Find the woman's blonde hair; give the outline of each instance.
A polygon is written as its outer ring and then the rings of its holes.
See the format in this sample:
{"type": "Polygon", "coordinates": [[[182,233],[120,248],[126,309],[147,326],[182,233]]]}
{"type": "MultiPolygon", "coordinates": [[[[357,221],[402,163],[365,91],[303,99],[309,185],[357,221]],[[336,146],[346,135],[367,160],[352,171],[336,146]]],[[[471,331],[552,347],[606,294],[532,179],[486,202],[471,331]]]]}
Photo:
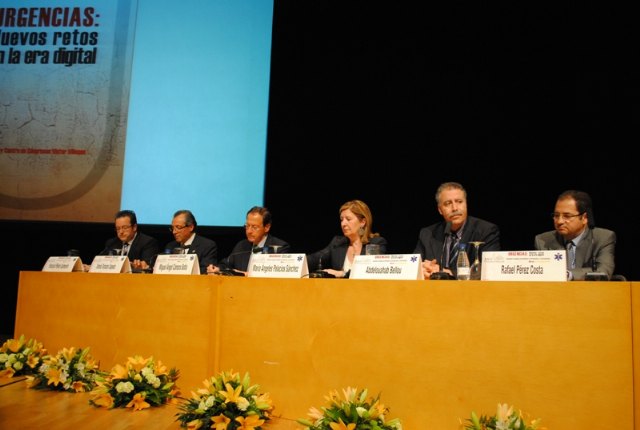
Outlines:
{"type": "Polygon", "coordinates": [[[360,234],[361,242],[364,244],[368,243],[370,238],[379,236],[379,233],[372,233],[372,223],[373,221],[371,212],[367,204],[360,200],[351,200],[342,205],[339,210],[339,216],[344,210],[349,210],[360,220],[365,220],[365,225],[361,229],[360,234]]]}

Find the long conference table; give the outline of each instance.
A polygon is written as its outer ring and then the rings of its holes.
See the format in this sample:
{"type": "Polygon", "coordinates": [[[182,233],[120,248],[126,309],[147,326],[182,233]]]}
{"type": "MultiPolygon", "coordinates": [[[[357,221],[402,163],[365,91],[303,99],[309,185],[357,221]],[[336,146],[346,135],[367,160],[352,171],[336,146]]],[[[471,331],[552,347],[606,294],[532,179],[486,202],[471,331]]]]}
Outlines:
{"type": "MultiPolygon", "coordinates": [[[[265,429],[285,430],[302,428],[294,420],[305,417],[310,407],[325,406],[328,392],[348,387],[367,388],[372,395],[381,394],[381,401],[390,408],[388,418],[401,418],[405,430],[457,430],[472,412],[494,415],[498,403],[507,403],[541,421],[549,429],[593,428],[623,430],[640,428],[640,392],[640,342],[640,283],[626,282],[391,281],[375,280],[242,278],[198,275],[174,275],[20,272],[15,335],[40,340],[51,353],[65,347],[89,347],[104,371],[134,355],[152,356],[181,371],[179,385],[185,397],[202,386],[202,381],[224,369],[245,372],[275,401],[274,419],[265,429]]],[[[87,395],[27,389],[23,380],[0,383],[0,428],[45,427],[57,430],[72,427],[180,429],[173,405],[137,412],[126,409],[107,411],[89,406],[87,395]]]]}

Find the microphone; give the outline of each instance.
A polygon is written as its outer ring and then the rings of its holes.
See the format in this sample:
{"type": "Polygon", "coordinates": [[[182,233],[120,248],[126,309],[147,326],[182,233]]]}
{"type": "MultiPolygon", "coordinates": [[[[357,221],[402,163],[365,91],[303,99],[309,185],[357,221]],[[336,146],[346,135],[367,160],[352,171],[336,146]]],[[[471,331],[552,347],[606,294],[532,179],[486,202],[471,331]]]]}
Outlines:
{"type": "Polygon", "coordinates": [[[317,269],[313,272],[309,274],[309,278],[335,278],[335,276],[323,270],[322,263],[322,259],[330,254],[331,250],[344,245],[348,243],[348,238],[343,236],[336,239],[330,244],[330,246],[321,251],[318,265],[317,269]]]}
{"type": "Polygon", "coordinates": [[[447,272],[444,271],[446,261],[446,268],[448,268],[448,259],[449,258],[445,259],[445,252],[447,240],[448,237],[451,236],[451,230],[452,224],[449,220],[446,224],[444,231],[443,242],[440,261],[440,271],[438,272],[432,273],[429,279],[438,280],[453,280],[456,278],[447,272]]]}
{"type": "MultiPolygon", "coordinates": [[[[230,254],[226,257],[218,264],[219,274],[226,276],[244,276],[244,273],[238,270],[229,267],[229,261],[233,256],[240,255],[256,253],[256,247],[252,243],[252,248],[249,250],[235,252],[230,254]]],[[[258,250],[262,250],[262,248],[258,248],[258,250]]]]}

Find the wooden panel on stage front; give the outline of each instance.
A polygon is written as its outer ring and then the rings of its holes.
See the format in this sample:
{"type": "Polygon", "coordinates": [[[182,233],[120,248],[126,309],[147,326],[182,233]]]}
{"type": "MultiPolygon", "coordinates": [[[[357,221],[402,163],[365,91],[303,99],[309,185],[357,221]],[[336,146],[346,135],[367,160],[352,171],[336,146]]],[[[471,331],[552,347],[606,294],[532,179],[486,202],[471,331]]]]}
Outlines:
{"type": "Polygon", "coordinates": [[[15,334],[38,339],[52,354],[64,347],[90,347],[91,354],[100,361],[100,367],[108,371],[117,363],[124,363],[131,355],[152,356],[169,367],[176,367],[182,372],[177,385],[188,394],[214,371],[215,296],[212,292],[218,280],[211,276],[79,273],[21,272],[16,315],[15,334]]]}
{"type": "Polygon", "coordinates": [[[270,393],[276,407],[275,414],[291,422],[306,415],[308,408],[325,406],[327,392],[350,386],[369,389],[371,395],[382,394],[382,402],[392,408],[387,416],[401,418],[405,429],[456,429],[471,413],[494,414],[497,403],[508,403],[542,420],[548,429],[592,428],[622,430],[634,428],[631,283],[619,282],[591,282],[379,281],[328,279],[268,279],[201,276],[21,272],[15,334],[40,339],[49,350],[72,346],[88,346],[105,367],[123,361],[131,354],[153,355],[182,372],[179,384],[185,394],[199,387],[203,379],[225,369],[251,373],[251,381],[270,393]]]}
{"type": "Polygon", "coordinates": [[[254,289],[243,278],[222,284],[220,322],[221,367],[250,371],[253,379],[271,393],[285,418],[305,417],[309,406],[323,407],[328,391],[349,386],[369,389],[371,394],[382,393],[382,402],[391,408],[389,416],[402,418],[406,429],[453,429],[473,411],[493,415],[498,402],[509,403],[539,419],[550,429],[597,428],[618,430],[634,428],[629,283],[452,282],[323,280],[265,280],[254,289]]]}
{"type": "Polygon", "coordinates": [[[633,357],[634,379],[634,389],[635,395],[634,399],[635,421],[635,429],[640,429],[640,282],[634,282],[631,284],[632,302],[633,328],[633,357]]]}

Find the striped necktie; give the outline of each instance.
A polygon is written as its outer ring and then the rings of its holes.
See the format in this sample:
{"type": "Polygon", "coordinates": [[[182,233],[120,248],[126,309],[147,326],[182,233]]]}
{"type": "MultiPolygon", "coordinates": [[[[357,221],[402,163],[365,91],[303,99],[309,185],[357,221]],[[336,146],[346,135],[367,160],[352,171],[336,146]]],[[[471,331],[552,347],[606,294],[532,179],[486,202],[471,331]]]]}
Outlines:
{"type": "Polygon", "coordinates": [[[450,238],[449,253],[449,263],[448,267],[451,268],[451,267],[455,267],[456,263],[456,261],[459,249],[458,248],[459,238],[457,234],[451,234],[450,238]]]}
{"type": "Polygon", "coordinates": [[[129,248],[129,244],[126,242],[124,242],[122,248],[121,255],[126,256],[128,255],[129,248]]]}

